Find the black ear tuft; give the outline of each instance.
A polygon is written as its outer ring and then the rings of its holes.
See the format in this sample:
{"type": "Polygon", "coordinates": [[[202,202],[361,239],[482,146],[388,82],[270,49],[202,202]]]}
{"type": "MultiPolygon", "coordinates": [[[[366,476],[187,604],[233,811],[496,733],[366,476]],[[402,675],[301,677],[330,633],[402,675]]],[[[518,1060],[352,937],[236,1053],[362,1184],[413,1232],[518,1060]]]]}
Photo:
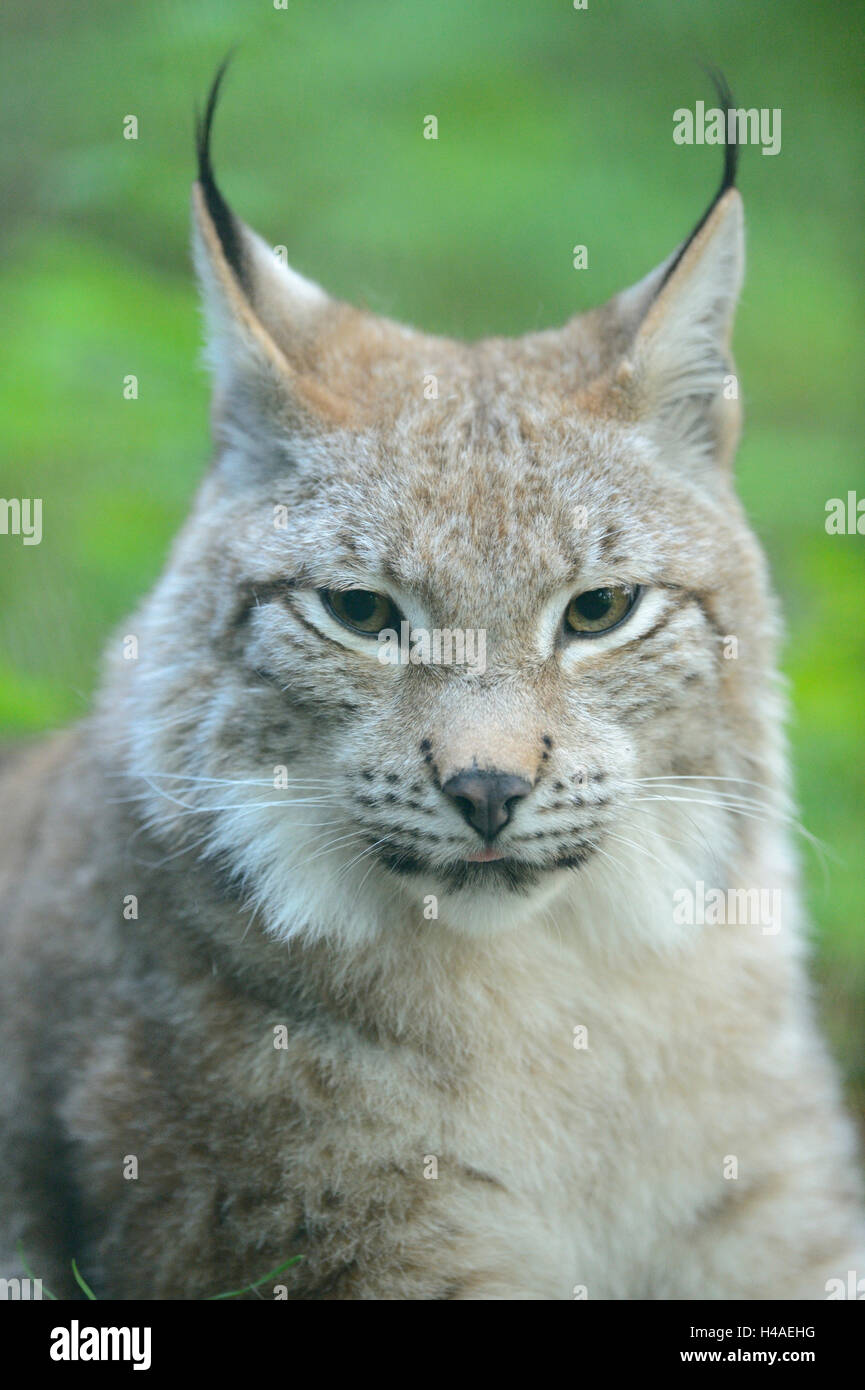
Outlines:
{"type": "Polygon", "coordinates": [[[243,250],[237,222],[230,208],[224,199],[215,181],[210,156],[210,145],[213,120],[223,78],[233,55],[229,53],[218,68],[210,89],[203,118],[196,116],[196,148],[199,180],[207,207],[227,262],[243,288],[246,289],[243,250]]]}
{"type": "MultiPolygon", "coordinates": [[[[730,139],[730,124],[728,120],[724,150],[724,163],[720,185],[712,201],[668,268],[656,292],[656,296],[670,278],[689,246],[705,224],[718,202],[727,191],[734,186],[737,172],[739,151],[737,141],[730,139]]],[[[720,108],[726,113],[731,109],[735,109],[735,101],[724,74],[716,67],[705,65],[705,70],[715,86],[720,108]]]]}
{"type": "MultiPolygon", "coordinates": [[[[725,156],[721,183],[714,202],[718,201],[728,189],[735,186],[739,154],[738,142],[729,139],[729,121],[725,146],[725,156]]],[[[706,71],[716,89],[719,107],[726,113],[735,108],[735,100],[723,72],[714,66],[706,66],[706,71]]]]}

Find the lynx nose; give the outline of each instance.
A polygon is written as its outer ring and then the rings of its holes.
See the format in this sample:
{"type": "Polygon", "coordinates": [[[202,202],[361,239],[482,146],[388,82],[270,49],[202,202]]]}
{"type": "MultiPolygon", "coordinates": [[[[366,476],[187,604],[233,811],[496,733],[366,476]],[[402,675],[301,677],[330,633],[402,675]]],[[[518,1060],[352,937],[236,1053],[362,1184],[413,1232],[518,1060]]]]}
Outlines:
{"type": "Polygon", "coordinates": [[[442,791],[455,805],[467,822],[487,840],[492,840],[501,828],[510,820],[515,802],[526,796],[532,789],[531,784],[520,776],[494,771],[473,769],[460,772],[449,778],[442,786],[442,791]]]}

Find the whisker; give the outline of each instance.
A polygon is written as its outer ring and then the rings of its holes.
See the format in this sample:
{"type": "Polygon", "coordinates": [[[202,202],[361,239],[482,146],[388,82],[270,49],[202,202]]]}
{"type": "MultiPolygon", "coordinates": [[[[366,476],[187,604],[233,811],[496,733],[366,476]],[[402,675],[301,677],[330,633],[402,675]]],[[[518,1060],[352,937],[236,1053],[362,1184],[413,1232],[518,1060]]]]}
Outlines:
{"type": "MultiPolygon", "coordinates": [[[[274,777],[256,778],[220,778],[181,773],[149,772],[133,772],[135,773],[117,772],[105,774],[112,778],[132,778],[174,780],[196,783],[228,785],[274,785],[274,777]]],[[[331,786],[334,779],[316,778],[300,778],[298,779],[286,779],[286,785],[302,785],[311,786],[316,785],[331,786]]]]}
{"type": "Polygon", "coordinates": [[[308,865],[314,862],[325,854],[330,852],[339,845],[357,838],[362,838],[364,833],[356,829],[342,836],[336,837],[319,848],[310,856],[299,863],[291,863],[287,866],[295,873],[308,865]]]}
{"type": "MultiPolygon", "coordinates": [[[[348,871],[355,864],[371,853],[391,837],[387,834],[376,841],[361,853],[340,869],[336,877],[338,878],[348,871]]],[[[366,874],[364,880],[366,879],[366,874]]]]}
{"type": "Polygon", "coordinates": [[[668,774],[663,776],[654,776],[642,778],[629,779],[629,785],[641,785],[655,782],[714,781],[728,782],[758,787],[764,790],[771,790],[769,784],[751,779],[736,777],[729,777],[705,774],[668,774]]]}
{"type": "Polygon", "coordinates": [[[804,827],[796,818],[772,806],[763,804],[761,808],[770,814],[759,815],[754,812],[754,805],[761,804],[735,798],[709,800],[704,798],[663,796],[634,797],[634,802],[656,800],[670,802],[680,802],[708,806],[768,824],[773,818],[788,825],[809,842],[818,854],[832,853],[828,846],[804,827]]]}
{"type": "MultiPolygon", "coordinates": [[[[716,869],[720,872],[720,864],[716,850],[701,827],[687,813],[683,812],[694,833],[686,835],[686,840],[675,839],[663,829],[654,824],[633,825],[628,818],[623,821],[624,828],[632,829],[637,833],[648,833],[668,845],[674,845],[684,849],[694,846],[699,850],[707,851],[716,869]]],[[[628,809],[646,817],[653,817],[655,813],[647,807],[630,804],[628,809]]]]}
{"type": "Polygon", "coordinates": [[[662,796],[647,796],[634,798],[635,802],[661,801],[671,803],[681,802],[687,804],[704,805],[719,809],[731,810],[735,813],[757,821],[768,821],[768,817],[758,815],[749,810],[745,810],[733,803],[726,803],[716,800],[709,800],[692,797],[662,796]]]}
{"type": "Polygon", "coordinates": [[[718,800],[756,807],[781,815],[787,814],[781,807],[770,801],[762,799],[720,790],[716,791],[712,788],[684,787],[672,781],[658,781],[646,789],[653,791],[667,790],[685,792],[703,791],[707,796],[711,794],[718,800]]]}
{"type": "Polygon", "coordinates": [[[660,868],[664,869],[668,867],[658,857],[636,842],[607,830],[607,837],[624,844],[628,845],[644,854],[655,862],[660,868]]]}

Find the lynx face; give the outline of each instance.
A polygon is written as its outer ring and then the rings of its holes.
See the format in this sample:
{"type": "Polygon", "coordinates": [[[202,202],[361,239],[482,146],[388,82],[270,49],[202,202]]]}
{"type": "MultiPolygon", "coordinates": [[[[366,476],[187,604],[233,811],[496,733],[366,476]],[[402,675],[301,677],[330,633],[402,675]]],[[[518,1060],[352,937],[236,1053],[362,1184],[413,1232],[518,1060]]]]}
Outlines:
{"type": "Polygon", "coordinates": [[[213,856],[259,905],[275,932],[371,932],[382,925],[384,903],[404,902],[417,922],[432,894],[448,927],[481,932],[512,926],[565,892],[577,896],[624,883],[637,895],[710,860],[735,844],[741,807],[772,749],[756,706],[771,669],[773,626],[760,553],[741,516],[728,477],[738,429],[737,395],[727,342],[741,274],[741,208],[728,179],[694,236],[658,270],[610,304],[548,333],[467,346],[422,335],[339,304],[288,269],[228,210],[214,183],[207,152],[212,101],[203,132],[195,208],[196,244],[216,379],[216,461],[165,578],[143,610],[142,659],[117,675],[134,710],[128,768],[144,768],[144,806],[164,843],[213,856]],[[483,643],[484,665],[384,662],[379,632],[467,632],[483,643]]]}

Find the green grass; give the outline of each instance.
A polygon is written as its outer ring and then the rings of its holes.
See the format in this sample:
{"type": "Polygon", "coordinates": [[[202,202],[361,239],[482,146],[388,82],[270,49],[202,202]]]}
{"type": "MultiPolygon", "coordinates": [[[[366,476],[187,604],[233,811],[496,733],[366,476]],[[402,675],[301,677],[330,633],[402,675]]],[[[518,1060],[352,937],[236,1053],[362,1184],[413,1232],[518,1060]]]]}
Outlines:
{"type": "MultiPolygon", "coordinates": [[[[303,1257],[298,1255],[289,1259],[263,1276],[237,1290],[206,1296],[204,1301],[223,1301],[233,1299],[258,1289],[281,1273],[298,1263],[303,1257]]],[[[89,1301],[98,1301],[97,1296],[79,1270],[76,1260],[72,1258],[71,1269],[76,1283],[89,1301]]],[[[19,1241],[18,1254],[26,1274],[33,1282],[35,1278],[19,1241]]],[[[43,1285],[42,1291],[44,1297],[51,1301],[58,1301],[57,1296],[43,1285]]]]}
{"type": "Polygon", "coordinates": [[[0,576],[0,728],[24,736],[76,717],[88,707],[104,638],[155,578],[207,460],[207,384],[197,360],[200,326],[187,252],[192,110],[228,47],[240,41],[218,121],[214,152],[226,193],[243,216],[335,294],[446,334],[514,333],[559,322],[647,272],[692,226],[719,176],[717,149],[674,147],[671,111],[707,94],[698,55],[724,66],[741,104],[782,108],[783,151],[772,159],[744,150],[741,177],[748,221],[749,269],[735,336],[747,416],[738,468],[742,495],[772,562],[789,629],[783,664],[791,683],[791,732],[804,824],[831,849],[827,876],[814,853],[803,851],[829,1024],[860,1106],[865,1109],[865,919],[860,869],[865,781],[861,753],[865,699],[862,538],[825,535],[825,500],[865,486],[859,170],[863,164],[862,30],[850,11],[792,0],[780,10],[748,0],[610,0],[576,13],[567,0],[504,5],[500,1],[294,0],[286,12],[229,0],[115,4],[101,0],[44,11],[21,0],[5,0],[2,23],[4,109],[0,159],[0,194],[5,211],[0,289],[6,328],[0,339],[0,412],[4,421],[2,495],[44,498],[44,543],[27,549],[4,538],[0,576]],[[569,254],[576,241],[589,246],[589,269],[575,273],[569,254]],[[121,139],[122,118],[139,116],[139,141],[121,139]],[[422,119],[437,114],[439,141],[421,139],[422,119]],[[122,378],[139,376],[139,400],[123,401],[122,378]]]}

